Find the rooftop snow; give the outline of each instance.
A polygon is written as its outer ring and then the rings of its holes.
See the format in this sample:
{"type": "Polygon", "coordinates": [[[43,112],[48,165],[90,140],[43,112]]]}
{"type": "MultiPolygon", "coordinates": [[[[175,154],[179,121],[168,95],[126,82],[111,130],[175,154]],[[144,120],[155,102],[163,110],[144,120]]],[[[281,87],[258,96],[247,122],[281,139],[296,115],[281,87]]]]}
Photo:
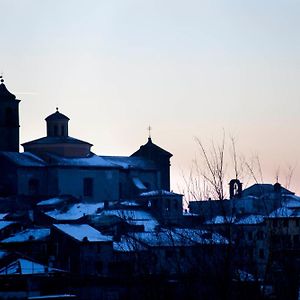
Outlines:
{"type": "Polygon", "coordinates": [[[119,217],[126,221],[128,223],[134,225],[144,225],[144,230],[147,231],[154,231],[155,229],[159,224],[157,220],[148,212],[141,210],[125,210],[127,209],[122,210],[118,209],[120,210],[105,210],[100,214],[103,215],[114,215],[119,217]]]}
{"type": "Polygon", "coordinates": [[[142,251],[147,249],[136,240],[131,237],[127,236],[122,236],[119,242],[113,242],[113,247],[114,251],[121,252],[127,252],[142,251]]]}
{"type": "Polygon", "coordinates": [[[124,169],[134,169],[151,170],[155,170],[158,168],[157,167],[153,161],[145,159],[146,158],[136,157],[116,156],[100,156],[106,161],[123,168],[124,169]]]}
{"type": "Polygon", "coordinates": [[[75,166],[88,167],[115,168],[119,167],[114,164],[106,160],[100,156],[95,155],[89,156],[91,157],[77,158],[68,158],[51,155],[52,159],[53,159],[52,164],[62,166],[75,166]]]}
{"type": "Polygon", "coordinates": [[[9,213],[0,213],[0,220],[3,220],[8,214],[9,213]]]}
{"type": "Polygon", "coordinates": [[[281,207],[270,213],[268,217],[271,218],[285,218],[296,217],[300,217],[300,212],[296,209],[292,209],[285,207],[281,207]]]}
{"type": "Polygon", "coordinates": [[[242,225],[243,225],[260,224],[264,222],[264,216],[260,215],[247,215],[249,216],[244,216],[237,221],[236,220],[235,224],[242,225]]]}
{"type": "Polygon", "coordinates": [[[126,201],[122,201],[120,204],[124,206],[129,206],[132,207],[130,206],[138,207],[136,206],[141,206],[141,204],[140,204],[134,200],[124,200],[126,201]]]}
{"type": "Polygon", "coordinates": [[[205,224],[227,224],[234,223],[236,221],[236,217],[234,216],[218,216],[214,217],[214,218],[210,220],[205,222],[205,224]]]}
{"type": "Polygon", "coordinates": [[[146,192],[140,194],[140,196],[144,197],[153,196],[176,196],[180,195],[181,197],[181,195],[176,193],[164,190],[156,190],[152,191],[146,192]]]}
{"type": "Polygon", "coordinates": [[[54,227],[75,239],[79,241],[83,241],[86,239],[90,242],[109,242],[113,240],[111,236],[104,235],[100,232],[94,228],[89,225],[85,224],[55,224],[54,227]]]}
{"type": "Polygon", "coordinates": [[[28,229],[24,231],[17,233],[12,236],[5,239],[0,242],[2,243],[15,243],[33,241],[39,240],[43,240],[47,238],[50,234],[50,229],[46,228],[42,228],[44,229],[28,229]]]}
{"type": "Polygon", "coordinates": [[[19,166],[28,167],[44,167],[46,164],[43,160],[29,152],[17,153],[19,152],[1,152],[0,156],[1,155],[8,158],[10,160],[14,163],[19,166]]]}
{"type": "Polygon", "coordinates": [[[61,203],[65,200],[61,198],[52,198],[50,199],[44,200],[38,203],[37,205],[39,206],[54,205],[61,203]]]}
{"type": "Polygon", "coordinates": [[[62,270],[57,269],[53,268],[25,259],[20,258],[0,270],[0,275],[8,275],[17,274],[21,275],[21,274],[25,275],[34,274],[45,274],[57,272],[62,272],[62,270]]]}
{"type": "Polygon", "coordinates": [[[16,222],[8,221],[1,221],[0,219],[0,230],[1,230],[10,225],[15,223],[16,222]]]}
{"type": "Polygon", "coordinates": [[[104,202],[100,202],[100,203],[93,204],[79,203],[72,205],[65,213],[60,210],[55,209],[55,210],[47,212],[45,214],[57,220],[76,220],[86,215],[89,215],[96,214],[99,210],[104,208],[104,202]]]}

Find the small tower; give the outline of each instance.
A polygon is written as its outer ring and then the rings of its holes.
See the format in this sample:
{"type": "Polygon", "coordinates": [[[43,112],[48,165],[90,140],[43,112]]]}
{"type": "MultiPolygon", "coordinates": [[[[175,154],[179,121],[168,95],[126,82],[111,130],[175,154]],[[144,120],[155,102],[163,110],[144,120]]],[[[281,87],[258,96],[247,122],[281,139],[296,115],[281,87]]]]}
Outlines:
{"type": "Polygon", "coordinates": [[[58,108],[56,108],[56,112],[50,115],[45,119],[47,123],[47,136],[50,137],[64,137],[68,136],[68,126],[69,118],[63,114],[61,114],[58,110],[58,108]]]}
{"type": "Polygon", "coordinates": [[[4,80],[2,76],[0,76],[0,136],[0,151],[4,151],[19,152],[19,104],[20,100],[17,100],[15,95],[11,94],[7,89],[4,83],[4,80]]]}
{"type": "Polygon", "coordinates": [[[237,179],[232,179],[229,184],[229,189],[230,199],[234,199],[241,198],[242,196],[242,183],[237,179]]]}

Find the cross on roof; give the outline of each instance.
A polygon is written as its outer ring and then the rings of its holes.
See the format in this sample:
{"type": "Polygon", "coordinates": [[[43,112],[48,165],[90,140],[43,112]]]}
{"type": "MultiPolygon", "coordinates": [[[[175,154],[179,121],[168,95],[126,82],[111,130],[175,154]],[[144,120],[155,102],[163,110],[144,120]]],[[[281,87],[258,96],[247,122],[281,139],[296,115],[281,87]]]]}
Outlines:
{"type": "Polygon", "coordinates": [[[152,127],[150,125],[147,127],[148,133],[148,137],[151,138],[151,133],[152,127]]]}

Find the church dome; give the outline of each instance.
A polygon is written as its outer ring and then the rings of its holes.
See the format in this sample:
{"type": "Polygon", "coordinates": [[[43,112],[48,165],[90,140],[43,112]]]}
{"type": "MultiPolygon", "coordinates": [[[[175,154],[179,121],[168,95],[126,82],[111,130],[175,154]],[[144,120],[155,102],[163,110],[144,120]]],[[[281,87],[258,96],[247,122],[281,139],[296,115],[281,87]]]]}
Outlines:
{"type": "Polygon", "coordinates": [[[48,121],[54,121],[67,120],[68,122],[69,118],[68,117],[58,111],[58,108],[56,108],[56,112],[48,116],[45,120],[48,121]]]}

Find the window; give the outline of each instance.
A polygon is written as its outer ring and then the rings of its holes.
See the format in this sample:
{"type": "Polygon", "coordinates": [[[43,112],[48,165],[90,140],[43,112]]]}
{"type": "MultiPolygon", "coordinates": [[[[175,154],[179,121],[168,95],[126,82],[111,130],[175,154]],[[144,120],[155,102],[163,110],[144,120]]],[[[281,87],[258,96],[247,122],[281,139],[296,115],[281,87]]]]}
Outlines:
{"type": "Polygon", "coordinates": [[[265,255],[264,253],[264,249],[259,249],[259,257],[260,259],[264,259],[265,255]]]}
{"type": "Polygon", "coordinates": [[[12,125],[14,125],[13,114],[13,112],[12,108],[7,108],[5,112],[5,124],[9,126],[12,125]]]}
{"type": "Polygon", "coordinates": [[[84,178],[83,185],[83,192],[84,196],[88,197],[92,197],[93,195],[93,178],[87,177],[88,178],[84,178]]]}
{"type": "Polygon", "coordinates": [[[258,231],[257,234],[257,239],[259,240],[263,240],[264,238],[264,232],[262,231],[258,231]]]}
{"type": "Polygon", "coordinates": [[[296,225],[298,228],[300,224],[300,220],[298,219],[296,219],[296,225]]]}
{"type": "Polygon", "coordinates": [[[61,127],[61,135],[64,136],[65,136],[65,127],[63,124],[61,127]]]}
{"type": "Polygon", "coordinates": [[[284,227],[288,227],[288,219],[287,218],[283,220],[283,225],[284,227]]]}
{"type": "Polygon", "coordinates": [[[58,136],[58,126],[56,125],[54,125],[54,136],[58,136]]]}
{"type": "Polygon", "coordinates": [[[273,227],[277,227],[278,225],[278,221],[279,220],[275,219],[273,221],[273,227]]]}
{"type": "Polygon", "coordinates": [[[38,195],[39,193],[39,181],[36,179],[33,178],[29,180],[28,185],[28,191],[30,195],[38,195]]]}
{"type": "Polygon", "coordinates": [[[248,240],[251,241],[252,239],[252,232],[248,232],[248,240]]]}

